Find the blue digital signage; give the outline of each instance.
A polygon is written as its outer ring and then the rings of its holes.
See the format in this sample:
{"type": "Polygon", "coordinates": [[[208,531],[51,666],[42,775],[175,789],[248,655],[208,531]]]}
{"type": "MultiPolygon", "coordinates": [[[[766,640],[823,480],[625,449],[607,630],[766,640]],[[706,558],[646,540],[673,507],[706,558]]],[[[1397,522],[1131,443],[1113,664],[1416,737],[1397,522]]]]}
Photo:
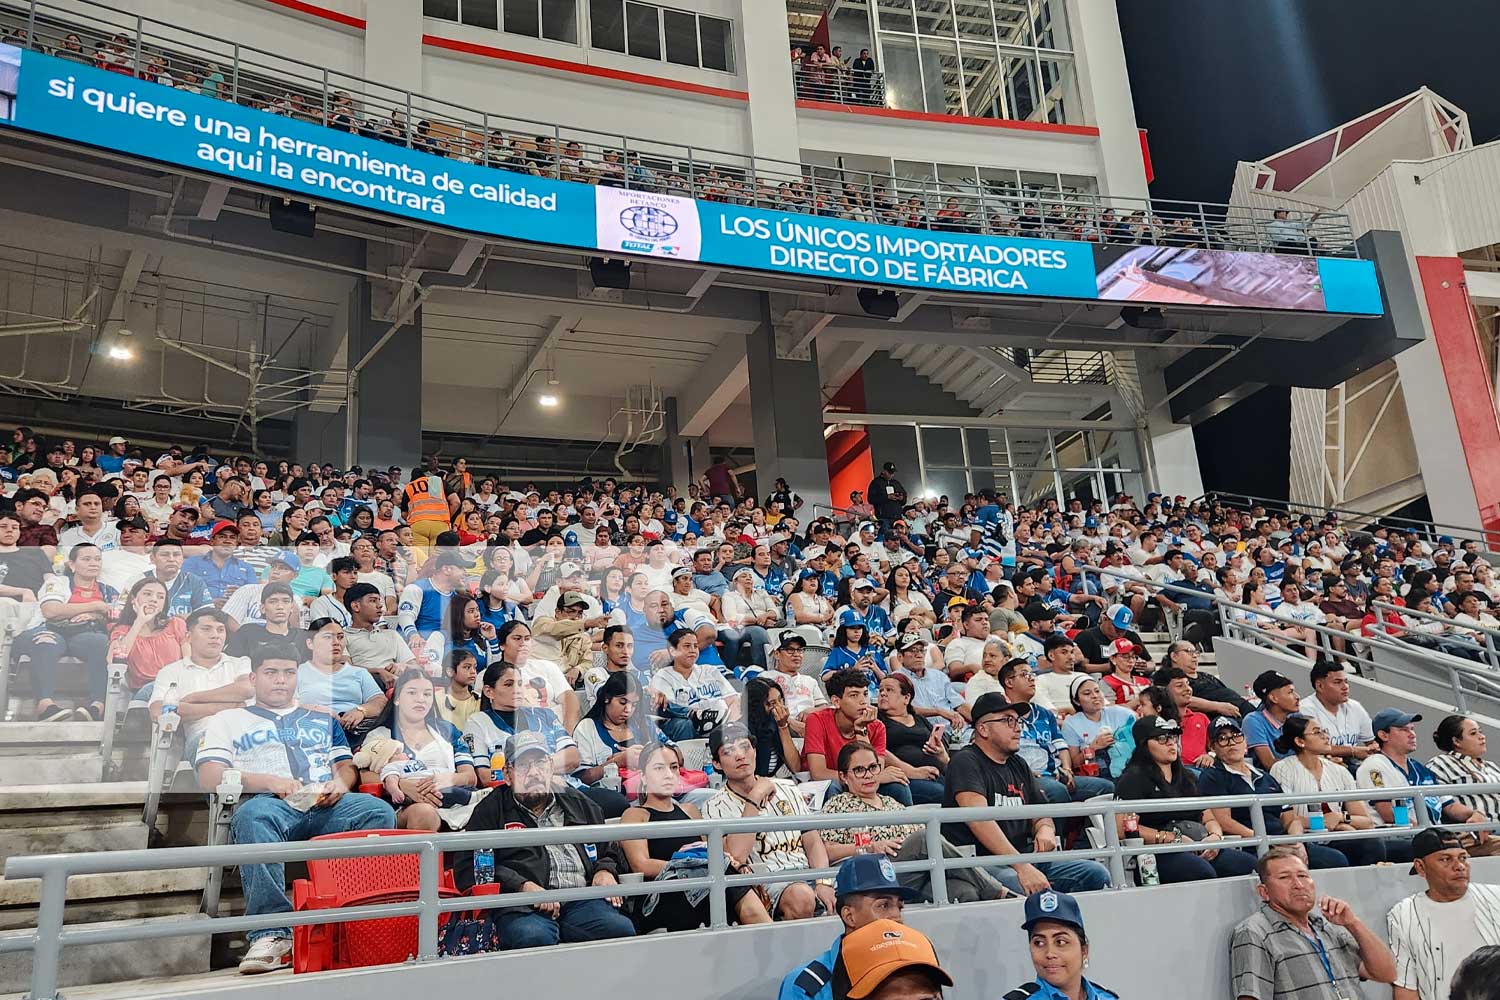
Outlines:
{"type": "Polygon", "coordinates": [[[1154,247],[1133,248],[1123,257],[1087,242],[997,237],[892,227],[537,177],[463,162],[7,46],[0,46],[0,63],[20,70],[0,77],[0,124],[300,195],[484,235],[605,252],[810,276],[838,282],[981,294],[1077,299],[1112,299],[1373,314],[1383,311],[1373,265],[1368,261],[1154,247]],[[1236,276],[1251,272],[1253,297],[1234,290],[1236,276]]]}

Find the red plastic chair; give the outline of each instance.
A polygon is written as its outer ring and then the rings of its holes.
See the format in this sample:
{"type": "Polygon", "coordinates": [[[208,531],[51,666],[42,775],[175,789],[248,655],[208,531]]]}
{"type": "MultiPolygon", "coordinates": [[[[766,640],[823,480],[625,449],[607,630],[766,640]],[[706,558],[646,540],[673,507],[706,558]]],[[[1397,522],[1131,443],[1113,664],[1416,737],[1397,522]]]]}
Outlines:
{"type": "MultiPolygon", "coordinates": [[[[295,881],[293,887],[293,910],[328,909],[414,900],[419,897],[420,859],[419,853],[337,859],[311,860],[307,862],[309,878],[295,881]]],[[[418,918],[413,916],[300,926],[293,928],[293,970],[297,973],[401,963],[418,953],[418,918]]],[[[393,830],[361,830],[318,836],[315,841],[420,835],[417,831],[393,830]]],[[[444,897],[459,897],[451,872],[441,868],[439,894],[444,897]]],[[[446,913],[439,920],[446,923],[446,913]]]]}

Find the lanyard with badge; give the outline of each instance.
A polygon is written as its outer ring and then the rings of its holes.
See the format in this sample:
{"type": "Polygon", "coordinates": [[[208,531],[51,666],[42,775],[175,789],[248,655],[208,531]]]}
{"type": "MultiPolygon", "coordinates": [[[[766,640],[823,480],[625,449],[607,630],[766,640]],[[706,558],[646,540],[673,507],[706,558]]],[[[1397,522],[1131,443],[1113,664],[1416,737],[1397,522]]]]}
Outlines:
{"type": "Polygon", "coordinates": [[[1329,954],[1318,932],[1313,928],[1309,939],[1315,948],[1318,957],[1324,969],[1336,1000],[1347,1000],[1340,987],[1338,980],[1333,971],[1329,954]]]}

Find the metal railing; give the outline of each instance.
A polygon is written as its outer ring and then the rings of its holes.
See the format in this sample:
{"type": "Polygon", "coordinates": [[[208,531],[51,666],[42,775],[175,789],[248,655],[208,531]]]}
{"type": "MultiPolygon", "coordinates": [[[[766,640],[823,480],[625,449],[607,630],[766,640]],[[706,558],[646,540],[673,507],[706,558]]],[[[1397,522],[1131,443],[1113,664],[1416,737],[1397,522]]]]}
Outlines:
{"type": "Polygon", "coordinates": [[[934,231],[1123,244],[1336,256],[1359,256],[1347,215],[1298,213],[1279,221],[1266,209],[1176,201],[1120,198],[1054,188],[902,177],[892,172],[832,168],[599,131],[474,108],[394,87],[87,0],[60,3],[0,1],[0,29],[22,45],[134,77],[160,82],[231,102],[436,155],[537,177],[656,192],[751,207],[934,231]]]}
{"type": "MultiPolygon", "coordinates": [[[[1430,684],[1444,684],[1453,694],[1455,707],[1462,712],[1468,712],[1470,694],[1488,698],[1500,698],[1500,677],[1466,658],[1412,644],[1392,635],[1346,631],[1281,615],[1274,609],[1252,607],[1194,588],[1145,580],[1110,567],[1079,566],[1080,572],[1113,577],[1144,585],[1152,591],[1169,593],[1176,597],[1205,599],[1212,602],[1222,636],[1267,646],[1301,659],[1306,643],[1280,631],[1279,626],[1293,626],[1309,632],[1320,656],[1354,665],[1360,675],[1376,681],[1387,675],[1430,684]],[[1409,670],[1386,659],[1377,659],[1373,653],[1381,648],[1404,654],[1403,661],[1415,656],[1431,671],[1424,673],[1409,670]],[[1259,622],[1269,622],[1279,628],[1262,628],[1259,622]]],[[[1407,609],[1384,604],[1388,610],[1408,614],[1407,609]]]]}
{"type": "MultiPolygon", "coordinates": [[[[1122,843],[1116,822],[1119,816],[1225,808],[1249,808],[1253,836],[1213,842],[1213,849],[1247,848],[1263,853],[1274,845],[1313,842],[1328,844],[1401,835],[1394,828],[1268,835],[1264,809],[1397,797],[1391,791],[1359,790],[1291,795],[1253,795],[941,809],[928,806],[890,812],[675,821],[650,825],[650,838],[701,837],[707,845],[708,877],[660,882],[642,881],[539,892],[441,898],[439,889],[442,852],[636,840],[649,835],[645,827],[614,825],[373,837],[333,842],[229,845],[10,858],[5,867],[6,880],[41,879],[35,928],[0,940],[0,954],[31,952],[30,1000],[55,1000],[64,947],[192,937],[270,928],[413,916],[418,919],[418,962],[437,959],[441,915],[457,911],[488,910],[612,897],[634,897],[669,892],[708,891],[710,927],[728,926],[727,889],[832,877],[838,868],[730,874],[725,869],[724,840],[732,835],[796,829],[808,831],[896,825],[923,825],[927,859],[893,864],[898,873],[925,872],[930,880],[933,905],[948,906],[947,871],[1071,860],[1104,860],[1116,889],[1127,884],[1127,861],[1137,856],[1202,851],[1205,844],[1188,841],[1150,846],[1122,843]],[[232,917],[202,916],[117,925],[66,923],[67,879],[73,875],[108,874],[414,854],[419,858],[420,881],[416,900],[354,907],[232,917]],[[1096,817],[1101,817],[1103,849],[944,857],[942,825],[986,821],[1096,817]]],[[[1475,795],[1500,792],[1500,784],[1422,786],[1414,795],[1475,795]]],[[[1500,828],[1500,819],[1484,825],[1441,824],[1465,832],[1500,828]]],[[[1433,826],[1425,808],[1411,809],[1419,829],[1433,826]]]]}
{"type": "Polygon", "coordinates": [[[1500,551],[1500,532],[1472,526],[1453,525],[1435,521],[1361,511],[1337,506],[1308,504],[1284,499],[1262,497],[1246,494],[1215,491],[1198,498],[1204,501],[1220,503],[1244,511],[1255,505],[1265,506],[1268,510],[1311,515],[1317,519],[1328,513],[1333,513],[1357,526],[1370,530],[1382,526],[1415,532],[1426,541],[1432,542],[1444,535],[1451,536],[1457,541],[1477,541],[1489,551],[1500,551]]]}
{"type": "Polygon", "coordinates": [[[888,107],[883,72],[856,72],[849,67],[835,64],[820,67],[800,64],[794,70],[794,90],[797,99],[862,107],[888,107]]]}

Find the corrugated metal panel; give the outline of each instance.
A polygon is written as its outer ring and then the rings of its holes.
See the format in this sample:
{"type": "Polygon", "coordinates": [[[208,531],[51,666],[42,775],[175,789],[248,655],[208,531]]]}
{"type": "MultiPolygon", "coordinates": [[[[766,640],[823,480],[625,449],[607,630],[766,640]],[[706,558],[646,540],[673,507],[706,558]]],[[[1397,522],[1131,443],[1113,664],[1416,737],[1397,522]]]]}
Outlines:
{"type": "Polygon", "coordinates": [[[1327,453],[1325,448],[1326,422],[1326,391],[1322,389],[1294,388],[1290,392],[1291,402],[1290,469],[1289,498],[1292,502],[1315,506],[1321,506],[1328,502],[1325,491],[1327,453]]]}
{"type": "Polygon", "coordinates": [[[1399,169],[1412,169],[1413,164],[1393,164],[1360,190],[1344,207],[1345,213],[1349,215],[1354,232],[1358,236],[1373,230],[1405,231],[1404,216],[1395,186],[1395,171],[1399,169]]]}
{"type": "Polygon", "coordinates": [[[1424,183],[1439,183],[1451,226],[1459,252],[1500,243],[1500,143],[1491,143],[1428,163],[1424,183]]]}

